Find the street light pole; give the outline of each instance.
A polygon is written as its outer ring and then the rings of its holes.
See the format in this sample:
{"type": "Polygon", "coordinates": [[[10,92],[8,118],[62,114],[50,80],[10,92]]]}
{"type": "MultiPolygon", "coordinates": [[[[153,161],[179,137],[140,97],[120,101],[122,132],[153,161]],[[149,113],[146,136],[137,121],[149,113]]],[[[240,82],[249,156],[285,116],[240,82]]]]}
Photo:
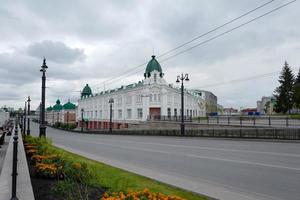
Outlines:
{"type": "Polygon", "coordinates": [[[83,119],[84,109],[82,107],[81,112],[81,132],[83,132],[83,127],[84,123],[83,119]]]}
{"type": "Polygon", "coordinates": [[[25,101],[24,113],[24,117],[23,121],[24,119],[23,124],[24,122],[23,129],[23,135],[25,135],[26,131],[26,113],[27,105],[27,101],[25,101]]]}
{"type": "Polygon", "coordinates": [[[27,131],[27,135],[30,135],[30,117],[29,119],[30,113],[30,102],[31,100],[29,95],[28,97],[28,101],[27,99],[28,105],[28,115],[27,128],[28,126],[27,131]]]}
{"type": "Polygon", "coordinates": [[[46,133],[45,118],[45,96],[46,82],[46,78],[45,73],[47,68],[48,68],[46,64],[46,60],[44,57],[43,64],[40,71],[42,72],[42,92],[41,101],[42,99],[41,106],[41,114],[40,131],[39,136],[42,137],[46,137],[46,133]]]}
{"type": "Polygon", "coordinates": [[[177,78],[176,83],[180,83],[181,80],[181,135],[183,136],[185,133],[184,115],[184,88],[183,81],[189,81],[188,74],[183,75],[183,74],[182,72],[181,76],[177,76],[177,78]]]}
{"type": "Polygon", "coordinates": [[[109,99],[110,107],[110,119],[109,132],[112,133],[112,104],[114,103],[114,99],[112,98],[109,99]]]}

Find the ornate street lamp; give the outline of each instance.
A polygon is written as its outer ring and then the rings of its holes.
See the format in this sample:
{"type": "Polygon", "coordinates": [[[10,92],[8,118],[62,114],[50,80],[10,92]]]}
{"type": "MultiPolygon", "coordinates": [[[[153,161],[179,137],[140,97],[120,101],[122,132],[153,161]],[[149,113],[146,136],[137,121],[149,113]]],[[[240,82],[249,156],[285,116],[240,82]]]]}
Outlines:
{"type": "Polygon", "coordinates": [[[83,132],[83,128],[84,120],[83,118],[84,110],[82,107],[81,112],[81,132],[83,132]]]}
{"type": "Polygon", "coordinates": [[[181,76],[177,76],[177,78],[176,83],[180,83],[181,80],[181,135],[183,136],[185,132],[184,116],[184,87],[183,82],[185,81],[189,81],[188,74],[183,75],[183,74],[182,72],[181,76]]]}
{"type": "Polygon", "coordinates": [[[114,103],[114,99],[112,98],[109,99],[110,109],[110,119],[109,132],[112,133],[112,104],[114,103]]]}
{"type": "Polygon", "coordinates": [[[24,116],[23,121],[24,119],[23,124],[23,135],[25,135],[26,131],[26,113],[27,105],[27,101],[25,101],[24,113],[23,118],[24,116]]]}
{"type": "Polygon", "coordinates": [[[27,127],[28,125],[27,131],[27,135],[30,135],[30,116],[29,118],[30,114],[30,102],[31,100],[29,95],[28,97],[28,101],[27,99],[28,105],[28,110],[27,114],[28,112],[28,116],[27,127]]]}
{"type": "Polygon", "coordinates": [[[42,92],[41,101],[42,99],[41,106],[41,115],[40,128],[39,126],[40,130],[39,136],[42,137],[46,137],[46,133],[45,116],[45,97],[46,81],[46,75],[45,77],[46,69],[49,67],[46,64],[46,60],[44,57],[43,61],[43,65],[41,66],[42,78],[42,92]]]}

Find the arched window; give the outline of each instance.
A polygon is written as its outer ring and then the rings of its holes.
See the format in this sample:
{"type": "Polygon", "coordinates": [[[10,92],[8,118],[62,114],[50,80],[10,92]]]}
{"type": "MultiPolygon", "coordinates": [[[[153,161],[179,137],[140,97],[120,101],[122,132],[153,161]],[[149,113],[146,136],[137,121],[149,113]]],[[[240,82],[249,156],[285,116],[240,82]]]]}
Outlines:
{"type": "Polygon", "coordinates": [[[157,81],[157,75],[158,74],[154,73],[154,83],[158,82],[157,81]]]}

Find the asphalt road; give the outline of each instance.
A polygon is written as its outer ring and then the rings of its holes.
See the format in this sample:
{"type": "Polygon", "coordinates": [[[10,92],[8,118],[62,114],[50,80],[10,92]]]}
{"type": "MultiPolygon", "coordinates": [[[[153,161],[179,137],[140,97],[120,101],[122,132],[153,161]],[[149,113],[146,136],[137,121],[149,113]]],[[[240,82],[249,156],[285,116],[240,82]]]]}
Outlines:
{"type": "MultiPolygon", "coordinates": [[[[220,199],[231,200],[242,200],[247,199],[263,200],[267,199],[282,200],[293,200],[300,199],[300,143],[245,141],[213,139],[171,137],[139,136],[95,135],[74,133],[62,131],[47,127],[47,136],[53,139],[54,144],[81,155],[146,176],[171,184],[220,199]]],[[[32,134],[38,134],[38,124],[32,122],[31,129],[32,134]]]]}

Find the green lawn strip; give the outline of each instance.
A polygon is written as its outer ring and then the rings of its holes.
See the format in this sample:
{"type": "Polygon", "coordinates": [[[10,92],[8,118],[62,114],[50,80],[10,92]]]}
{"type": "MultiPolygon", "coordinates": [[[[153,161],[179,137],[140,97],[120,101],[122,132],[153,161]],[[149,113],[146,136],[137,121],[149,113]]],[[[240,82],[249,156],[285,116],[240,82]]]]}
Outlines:
{"type": "Polygon", "coordinates": [[[152,179],[145,177],[114,167],[108,165],[94,160],[89,159],[84,157],[67,151],[57,147],[52,146],[53,150],[60,154],[64,157],[66,157],[74,162],[82,162],[87,164],[89,169],[90,169],[92,174],[95,178],[97,182],[99,182],[101,186],[108,188],[108,192],[115,192],[122,191],[127,192],[129,188],[134,191],[141,191],[145,188],[149,188],[151,192],[159,192],[168,195],[174,195],[190,200],[201,200],[208,199],[207,197],[188,191],[156,181],[152,179]]]}

